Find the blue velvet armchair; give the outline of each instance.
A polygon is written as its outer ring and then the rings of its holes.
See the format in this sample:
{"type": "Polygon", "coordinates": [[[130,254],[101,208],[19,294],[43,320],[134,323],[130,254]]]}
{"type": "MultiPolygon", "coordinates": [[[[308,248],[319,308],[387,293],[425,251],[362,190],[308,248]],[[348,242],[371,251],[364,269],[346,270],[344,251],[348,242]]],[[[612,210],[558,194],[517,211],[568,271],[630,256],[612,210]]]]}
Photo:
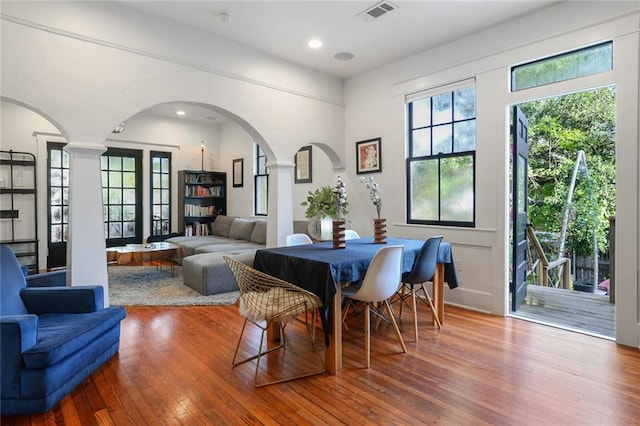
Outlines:
{"type": "Polygon", "coordinates": [[[8,245],[0,245],[0,331],[1,393],[0,414],[7,415],[39,413],[50,409],[118,351],[120,338],[120,323],[127,316],[123,307],[103,307],[103,286],[64,287],[48,285],[64,282],[64,275],[60,273],[36,275],[33,281],[34,287],[28,286],[17,259],[8,245]]]}

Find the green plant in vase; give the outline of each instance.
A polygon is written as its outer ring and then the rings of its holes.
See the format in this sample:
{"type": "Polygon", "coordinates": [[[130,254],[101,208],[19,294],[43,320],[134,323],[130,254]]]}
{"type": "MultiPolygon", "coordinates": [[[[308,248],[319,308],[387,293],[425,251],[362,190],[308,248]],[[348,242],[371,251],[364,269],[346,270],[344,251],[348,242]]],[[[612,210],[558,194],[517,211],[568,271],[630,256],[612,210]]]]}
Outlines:
{"type": "Polygon", "coordinates": [[[309,191],[306,200],[300,204],[306,206],[305,217],[309,219],[309,232],[312,237],[317,240],[329,240],[332,238],[331,221],[336,220],[348,214],[348,204],[345,193],[342,199],[340,192],[335,192],[335,189],[327,185],[313,191],[309,191]]]}

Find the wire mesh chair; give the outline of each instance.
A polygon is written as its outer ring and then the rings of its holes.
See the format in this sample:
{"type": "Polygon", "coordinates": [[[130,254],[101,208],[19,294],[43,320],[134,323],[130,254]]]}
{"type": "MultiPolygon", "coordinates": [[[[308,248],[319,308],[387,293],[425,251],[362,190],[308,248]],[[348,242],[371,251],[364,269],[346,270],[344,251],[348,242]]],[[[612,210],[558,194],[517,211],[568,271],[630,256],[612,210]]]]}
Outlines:
{"type": "Polygon", "coordinates": [[[322,304],[321,300],[314,294],[292,284],[256,270],[228,256],[223,257],[230,268],[238,285],[240,291],[239,308],[240,314],[245,318],[235,351],[232,363],[233,367],[257,359],[254,377],[254,387],[260,387],[322,373],[326,371],[324,362],[315,348],[315,333],[316,315],[322,304]],[[261,357],[271,352],[284,347],[286,343],[284,331],[287,322],[302,314],[306,313],[312,311],[312,319],[310,331],[307,323],[307,328],[310,334],[313,351],[320,362],[321,368],[301,374],[263,383],[258,383],[258,375],[261,357]],[[262,330],[258,354],[237,361],[238,352],[243,336],[248,321],[262,330]],[[262,351],[265,333],[272,324],[278,324],[281,340],[278,346],[262,351]]]}
{"type": "Polygon", "coordinates": [[[433,317],[439,328],[443,329],[437,314],[432,300],[425,286],[426,282],[432,282],[436,270],[438,249],[443,238],[442,236],[435,236],[426,240],[416,258],[411,271],[407,273],[403,274],[401,285],[391,302],[392,303],[400,302],[399,317],[401,319],[404,304],[413,311],[415,341],[418,342],[417,300],[421,301],[429,306],[432,312],[433,317]],[[423,291],[425,298],[416,296],[419,290],[423,291]],[[410,306],[406,299],[411,297],[412,301],[410,306]],[[405,293],[408,288],[409,293],[405,293]]]}

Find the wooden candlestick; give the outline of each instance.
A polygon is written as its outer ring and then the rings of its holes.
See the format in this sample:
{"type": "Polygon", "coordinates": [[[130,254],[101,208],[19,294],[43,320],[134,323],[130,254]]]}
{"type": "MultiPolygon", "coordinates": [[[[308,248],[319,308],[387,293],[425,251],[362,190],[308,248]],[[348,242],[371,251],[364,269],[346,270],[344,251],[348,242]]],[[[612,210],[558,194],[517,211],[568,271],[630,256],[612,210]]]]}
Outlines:
{"type": "Polygon", "coordinates": [[[386,244],[386,219],[382,219],[378,218],[379,219],[374,219],[374,244],[386,244]]]}
{"type": "Polygon", "coordinates": [[[333,249],[341,249],[346,248],[345,231],[345,221],[341,220],[333,220],[333,249]]]}

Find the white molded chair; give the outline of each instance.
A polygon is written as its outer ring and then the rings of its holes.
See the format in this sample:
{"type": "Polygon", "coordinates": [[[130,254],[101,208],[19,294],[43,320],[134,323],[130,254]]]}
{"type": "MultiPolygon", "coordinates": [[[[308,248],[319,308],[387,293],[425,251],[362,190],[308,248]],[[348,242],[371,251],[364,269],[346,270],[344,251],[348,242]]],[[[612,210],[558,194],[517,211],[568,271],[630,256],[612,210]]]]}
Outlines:
{"type": "Polygon", "coordinates": [[[345,240],[357,239],[360,238],[359,234],[354,230],[348,229],[346,230],[345,231],[345,240]]]}
{"type": "Polygon", "coordinates": [[[418,342],[417,300],[421,301],[431,309],[434,320],[440,329],[442,329],[442,325],[439,320],[432,300],[425,286],[428,282],[432,282],[436,270],[438,249],[443,238],[442,236],[435,236],[426,240],[416,258],[411,271],[403,274],[401,286],[390,303],[400,302],[400,308],[399,318],[402,318],[403,305],[407,305],[413,313],[415,341],[418,342]],[[419,297],[415,294],[422,289],[425,298],[419,297]],[[411,296],[412,301],[411,305],[405,300],[411,296]],[[405,293],[408,288],[409,293],[405,293]]]}
{"type": "Polygon", "coordinates": [[[300,233],[295,233],[297,234],[293,234],[287,235],[286,240],[286,246],[293,246],[300,245],[313,244],[313,242],[310,237],[306,234],[300,233]]]}
{"type": "Polygon", "coordinates": [[[256,270],[243,263],[224,255],[226,262],[230,268],[238,285],[240,292],[239,306],[240,314],[245,318],[235,351],[232,363],[233,367],[252,360],[257,359],[254,377],[254,386],[259,387],[322,373],[326,370],[324,363],[315,346],[315,332],[316,314],[322,303],[318,296],[292,284],[256,270]],[[258,375],[261,357],[273,351],[284,347],[286,343],[284,330],[286,322],[310,311],[313,313],[312,318],[311,331],[309,331],[313,350],[319,361],[320,368],[300,374],[262,383],[258,383],[258,375]],[[236,361],[239,349],[248,320],[262,330],[258,354],[236,361]],[[279,327],[281,344],[263,351],[263,343],[265,334],[272,324],[279,327]]]}
{"type": "Polygon", "coordinates": [[[342,295],[347,299],[360,302],[365,305],[365,344],[366,366],[370,368],[370,311],[383,318],[382,310],[377,306],[381,301],[386,308],[389,320],[393,325],[395,332],[402,347],[402,351],[406,354],[406,347],[399,329],[395,320],[393,312],[387,300],[396,293],[401,279],[402,261],[404,246],[384,246],[376,253],[369,266],[361,285],[353,285],[342,289],[342,295]]]}

